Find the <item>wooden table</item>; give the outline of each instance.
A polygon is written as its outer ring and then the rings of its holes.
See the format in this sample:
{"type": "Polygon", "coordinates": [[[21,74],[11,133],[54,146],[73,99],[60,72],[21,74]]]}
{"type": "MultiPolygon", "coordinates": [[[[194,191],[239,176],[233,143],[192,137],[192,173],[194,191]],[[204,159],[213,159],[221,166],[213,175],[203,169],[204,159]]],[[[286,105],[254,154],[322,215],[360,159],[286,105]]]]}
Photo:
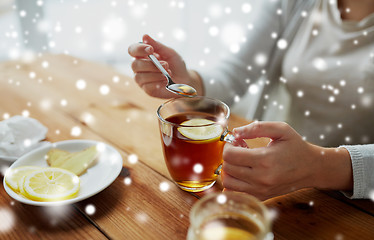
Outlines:
{"type": "MultiPolygon", "coordinates": [[[[18,62],[4,62],[0,64],[0,118],[24,114],[37,119],[49,129],[47,140],[53,142],[70,139],[90,139],[103,141],[115,147],[123,156],[123,170],[115,182],[102,192],[81,202],[66,207],[37,207],[22,204],[10,198],[1,186],[0,191],[0,239],[177,239],[185,239],[189,223],[189,212],[192,205],[204,194],[193,194],[182,191],[172,183],[164,163],[157,124],[156,109],[164,101],[146,96],[129,77],[123,76],[110,67],[63,55],[38,56],[32,63],[18,62]],[[71,136],[71,130],[77,126],[83,131],[80,136],[71,136]],[[76,86],[78,80],[84,80],[87,86],[79,90],[76,86]],[[128,161],[128,156],[134,154],[139,157],[137,162],[128,161]],[[95,210],[93,214],[88,214],[85,210],[87,206],[94,206],[95,210]],[[102,86],[107,86],[110,90],[108,94],[102,94],[100,90],[102,86]],[[167,191],[160,190],[160,183],[171,186],[167,191]],[[125,183],[124,179],[131,179],[131,184],[125,183]],[[4,222],[9,227],[1,227],[4,222]]],[[[314,189],[306,189],[265,201],[266,206],[276,212],[273,230],[276,239],[374,239],[374,211],[373,202],[368,200],[349,200],[343,197],[337,192],[327,192],[314,189]]],[[[231,127],[242,125],[248,122],[233,115],[230,123],[231,127]]],[[[267,140],[260,139],[249,142],[253,148],[265,145],[267,140]]],[[[221,191],[220,183],[209,191],[221,191]]]]}

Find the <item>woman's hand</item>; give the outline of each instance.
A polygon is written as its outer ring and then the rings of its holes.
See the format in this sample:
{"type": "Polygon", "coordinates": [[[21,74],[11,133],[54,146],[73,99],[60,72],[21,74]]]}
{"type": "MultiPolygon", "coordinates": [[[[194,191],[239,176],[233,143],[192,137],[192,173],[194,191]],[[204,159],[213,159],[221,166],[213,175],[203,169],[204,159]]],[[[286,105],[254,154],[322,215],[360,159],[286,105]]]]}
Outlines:
{"type": "Polygon", "coordinates": [[[323,148],[304,141],[300,135],[286,123],[278,122],[255,122],[246,126],[234,129],[233,132],[237,139],[250,139],[260,137],[267,137],[272,140],[266,147],[253,149],[237,147],[227,144],[224,149],[223,158],[224,159],[222,176],[223,186],[227,190],[246,192],[262,200],[294,191],[306,187],[312,187],[325,188],[339,190],[352,190],[352,171],[350,157],[348,151],[343,148],[323,148]]]}
{"type": "Polygon", "coordinates": [[[135,80],[140,87],[150,96],[162,98],[171,98],[177,96],[165,89],[167,82],[166,78],[151,61],[148,57],[148,55],[153,54],[157,57],[163,66],[170,74],[174,82],[187,84],[194,87],[198,92],[199,95],[203,95],[203,86],[199,75],[193,71],[188,71],[182,57],[173,49],[166,46],[161,43],[154,40],[148,35],[143,35],[143,43],[136,43],[129,46],[128,51],[131,56],[135,58],[132,64],[132,69],[135,74],[135,80]]]}

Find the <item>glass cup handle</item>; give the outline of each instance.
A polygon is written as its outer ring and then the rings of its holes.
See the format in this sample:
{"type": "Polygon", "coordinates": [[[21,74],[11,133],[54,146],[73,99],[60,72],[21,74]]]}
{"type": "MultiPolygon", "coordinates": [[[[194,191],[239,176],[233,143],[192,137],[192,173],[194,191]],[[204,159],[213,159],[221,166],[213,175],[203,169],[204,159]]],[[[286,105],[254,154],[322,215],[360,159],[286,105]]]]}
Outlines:
{"type": "Polygon", "coordinates": [[[235,136],[227,129],[225,129],[225,130],[222,134],[220,138],[221,141],[224,141],[229,143],[233,143],[235,140],[235,136]]]}
{"type": "MultiPolygon", "coordinates": [[[[233,143],[235,140],[235,136],[227,129],[225,129],[225,130],[222,134],[220,138],[220,141],[224,141],[229,143],[233,143]]],[[[222,167],[222,165],[221,163],[215,171],[215,174],[220,175],[222,167]]]]}

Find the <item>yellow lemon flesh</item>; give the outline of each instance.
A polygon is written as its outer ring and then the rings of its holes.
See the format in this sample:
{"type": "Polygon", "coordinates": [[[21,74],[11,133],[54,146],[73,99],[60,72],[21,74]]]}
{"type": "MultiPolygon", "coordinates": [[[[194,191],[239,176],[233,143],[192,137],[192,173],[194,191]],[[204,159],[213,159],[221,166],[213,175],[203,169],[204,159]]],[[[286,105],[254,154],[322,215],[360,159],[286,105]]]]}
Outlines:
{"type": "Polygon", "coordinates": [[[65,169],[57,168],[49,167],[51,168],[43,168],[35,171],[27,175],[24,180],[23,186],[23,190],[28,198],[38,201],[56,201],[69,199],[74,197],[78,193],[80,186],[80,181],[78,176],[71,172],[65,169]]]}
{"type": "Polygon", "coordinates": [[[13,168],[8,170],[5,175],[5,181],[9,187],[13,189],[16,192],[21,192],[19,183],[23,181],[20,181],[22,178],[23,177],[36,170],[42,169],[40,167],[32,166],[20,166],[22,167],[13,168]]]}
{"type": "Polygon", "coordinates": [[[191,119],[183,122],[180,126],[187,126],[185,127],[179,127],[178,130],[184,137],[194,140],[206,142],[209,141],[214,141],[218,139],[216,138],[220,138],[223,131],[223,127],[215,122],[211,120],[199,118],[194,118],[196,119],[191,119]]]}
{"type": "Polygon", "coordinates": [[[235,240],[239,239],[244,240],[253,240],[258,239],[254,235],[244,230],[238,228],[230,227],[214,227],[216,228],[211,228],[205,229],[201,232],[200,237],[200,239],[205,240],[235,240]]]}

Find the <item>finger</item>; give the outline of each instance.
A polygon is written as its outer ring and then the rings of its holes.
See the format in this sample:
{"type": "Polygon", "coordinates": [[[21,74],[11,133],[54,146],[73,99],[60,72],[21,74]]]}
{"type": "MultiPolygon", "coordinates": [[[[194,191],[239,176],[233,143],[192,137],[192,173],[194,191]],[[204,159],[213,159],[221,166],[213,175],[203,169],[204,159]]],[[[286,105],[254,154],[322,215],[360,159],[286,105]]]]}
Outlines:
{"type": "Polygon", "coordinates": [[[155,52],[156,52],[164,58],[162,59],[166,59],[174,56],[175,54],[174,50],[159,42],[155,40],[151,37],[149,35],[145,34],[143,37],[143,42],[152,46],[153,46],[155,52]]]}
{"type": "Polygon", "coordinates": [[[249,148],[246,142],[241,138],[235,138],[234,142],[232,143],[235,147],[236,146],[244,148],[249,148]]]}
{"type": "Polygon", "coordinates": [[[160,61],[161,61],[161,57],[158,53],[154,52],[153,55],[160,61]]]}
{"type": "Polygon", "coordinates": [[[242,181],[235,177],[234,177],[223,171],[222,174],[222,184],[225,189],[231,191],[247,192],[250,187],[250,185],[246,182],[242,181]]]}
{"type": "MultiPolygon", "coordinates": [[[[152,62],[151,60],[147,59],[136,59],[133,61],[131,66],[134,73],[150,72],[154,72],[159,73],[160,71],[152,62]]],[[[168,63],[164,61],[160,61],[161,65],[168,71],[170,71],[168,63]]]]}
{"type": "Polygon", "coordinates": [[[277,195],[275,194],[268,193],[266,188],[265,190],[258,185],[251,183],[246,182],[239,179],[230,175],[223,171],[222,174],[222,184],[224,188],[224,191],[231,191],[244,192],[250,194],[254,196],[260,200],[265,200],[272,196],[273,196],[277,195]]]}
{"type": "Polygon", "coordinates": [[[274,140],[286,138],[295,132],[287,123],[281,122],[266,122],[256,121],[245,126],[239,127],[234,129],[233,132],[236,137],[240,139],[251,139],[261,137],[268,137],[274,140]]]}
{"type": "Polygon", "coordinates": [[[265,148],[250,149],[248,148],[236,147],[229,144],[226,144],[224,148],[223,155],[223,159],[227,162],[234,165],[250,167],[254,168],[254,167],[258,166],[258,162],[262,160],[261,159],[265,158],[267,153],[267,149],[265,148]]]}
{"type": "Polygon", "coordinates": [[[251,167],[234,165],[224,161],[222,167],[222,171],[223,171],[229,175],[231,176],[235,176],[235,178],[239,179],[245,182],[250,183],[251,181],[251,175],[253,171],[251,167]]]}
{"type": "Polygon", "coordinates": [[[162,86],[164,87],[167,83],[167,81],[165,77],[162,73],[158,72],[154,73],[155,72],[143,72],[141,73],[136,73],[134,77],[135,80],[137,84],[141,87],[143,87],[143,85],[151,83],[155,85],[154,86],[158,88],[162,86]]]}
{"type": "Polygon", "coordinates": [[[143,43],[136,43],[131,45],[130,45],[128,49],[128,53],[133,57],[138,58],[144,58],[148,56],[149,55],[154,53],[154,49],[151,45],[143,43]]]}

